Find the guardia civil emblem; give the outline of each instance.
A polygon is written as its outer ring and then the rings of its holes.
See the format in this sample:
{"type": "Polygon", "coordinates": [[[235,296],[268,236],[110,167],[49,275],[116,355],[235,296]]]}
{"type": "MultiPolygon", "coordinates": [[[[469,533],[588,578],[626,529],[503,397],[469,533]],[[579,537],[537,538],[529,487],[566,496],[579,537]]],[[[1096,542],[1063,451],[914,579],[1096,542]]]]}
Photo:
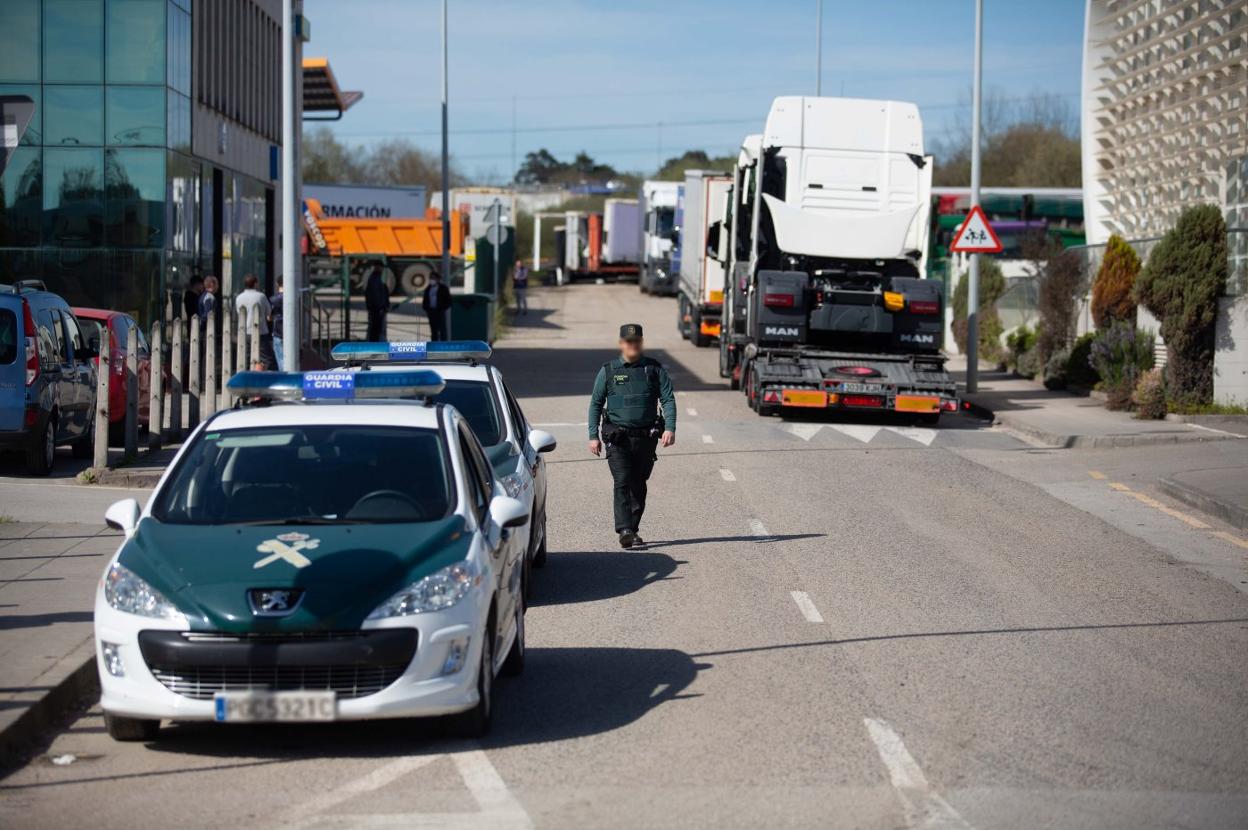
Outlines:
{"type": "Polygon", "coordinates": [[[312,563],[301,551],[317,549],[321,540],[312,538],[307,534],[296,532],[282,533],[272,539],[261,542],[257,547],[257,551],[268,554],[254,563],[253,568],[257,570],[282,559],[296,568],[302,568],[312,563]]]}

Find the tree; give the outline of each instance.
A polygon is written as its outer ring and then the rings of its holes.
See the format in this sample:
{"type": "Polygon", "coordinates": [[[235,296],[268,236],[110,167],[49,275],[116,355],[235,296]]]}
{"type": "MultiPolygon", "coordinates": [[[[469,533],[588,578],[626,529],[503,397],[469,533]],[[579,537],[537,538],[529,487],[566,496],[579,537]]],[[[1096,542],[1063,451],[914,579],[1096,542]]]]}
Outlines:
{"type": "MultiPolygon", "coordinates": [[[[983,102],[981,176],[983,186],[1044,187],[1081,187],[1081,153],[1077,123],[1064,99],[1057,96],[1041,94],[1032,95],[1021,102],[1012,102],[998,94],[990,94],[983,102]]],[[[971,129],[964,121],[956,126],[951,140],[934,142],[936,161],[933,184],[944,186],[967,186],[970,182],[971,152],[971,129]]]]}
{"type": "MultiPolygon", "coordinates": [[[[322,127],[304,135],[302,146],[302,173],[304,181],[318,183],[405,186],[424,185],[429,191],[441,191],[441,160],[433,153],[418,147],[406,139],[390,139],[368,147],[347,145],[339,141],[328,128],[322,127]]],[[[465,181],[452,164],[450,175],[452,186],[462,185],[465,181]]]]}
{"type": "Polygon", "coordinates": [[[514,179],[517,184],[605,185],[610,181],[620,178],[620,174],[610,165],[598,163],[584,151],[578,152],[570,163],[561,162],[544,148],[534,152],[528,152],[514,179]]]}
{"type": "Polygon", "coordinates": [[[1180,406],[1211,404],[1213,396],[1213,368],[1218,300],[1225,290],[1228,273],[1227,230],[1221,211],[1215,204],[1186,208],[1176,224],[1153,249],[1135,284],[1135,298],[1158,318],[1167,349],[1166,386],[1170,400],[1180,406]]]}
{"type": "MultiPolygon", "coordinates": [[[[978,330],[979,358],[987,360],[1000,360],[1002,356],[1001,341],[1002,327],[996,308],[996,303],[1005,292],[1007,287],[1004,275],[997,261],[981,256],[979,273],[978,312],[978,330]]],[[[969,274],[963,272],[953,294],[954,321],[952,326],[954,337],[960,351],[965,353],[967,348],[968,326],[967,318],[969,287],[969,274]]]]}
{"type": "Polygon", "coordinates": [[[1042,360],[1046,362],[1057,352],[1067,347],[1075,335],[1079,300],[1085,293],[1084,267],[1082,258],[1077,252],[1063,248],[1060,242],[1042,232],[1024,242],[1024,254],[1031,262],[1031,272],[1038,282],[1037,303],[1039,318],[1037,346],[1042,360]]]}
{"type": "Polygon", "coordinates": [[[1124,321],[1134,324],[1136,316],[1136,303],[1133,293],[1133,288],[1140,269],[1140,260],[1134,249],[1121,237],[1114,233],[1108,240],[1103,258],[1092,287],[1092,316],[1097,329],[1108,329],[1115,321],[1124,321]]]}
{"type": "Polygon", "coordinates": [[[735,156],[710,157],[704,150],[687,150],[680,156],[667,159],[655,174],[654,178],[659,180],[676,181],[684,181],[686,170],[708,169],[713,170],[731,171],[735,165],[736,160],[735,156]]]}

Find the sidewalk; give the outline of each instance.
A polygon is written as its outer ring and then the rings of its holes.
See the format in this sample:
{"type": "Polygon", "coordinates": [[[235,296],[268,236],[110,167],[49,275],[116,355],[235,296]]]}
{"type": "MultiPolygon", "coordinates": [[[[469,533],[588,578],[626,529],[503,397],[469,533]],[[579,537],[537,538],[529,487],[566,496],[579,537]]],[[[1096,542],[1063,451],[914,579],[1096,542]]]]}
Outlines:
{"type": "MultiPolygon", "coordinates": [[[[1143,446],[1197,441],[1236,440],[1244,438],[1231,431],[1196,423],[1187,423],[1168,420],[1138,420],[1129,413],[1107,410],[1099,399],[1046,389],[1041,383],[995,371],[985,371],[980,368],[977,393],[963,395],[964,400],[992,412],[997,423],[1042,444],[1056,448],[1089,447],[1095,448],[1143,446]]],[[[965,357],[958,356],[950,359],[948,367],[963,388],[965,383],[965,357]]]]}
{"type": "Polygon", "coordinates": [[[0,770],[20,756],[64,710],[93,691],[98,684],[93,654],[92,615],[95,591],[104,566],[119,542],[119,535],[100,524],[59,524],[8,522],[0,524],[0,666],[4,667],[0,687],[0,770]]]}

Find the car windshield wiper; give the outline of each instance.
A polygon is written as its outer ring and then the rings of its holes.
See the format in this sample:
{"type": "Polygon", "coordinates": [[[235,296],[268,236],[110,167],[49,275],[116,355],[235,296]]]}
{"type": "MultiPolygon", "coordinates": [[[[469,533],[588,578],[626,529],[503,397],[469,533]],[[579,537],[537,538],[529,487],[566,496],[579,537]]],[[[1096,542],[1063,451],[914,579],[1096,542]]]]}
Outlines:
{"type": "Polygon", "coordinates": [[[305,516],[282,519],[264,519],[229,523],[244,526],[283,525],[327,525],[350,524],[362,524],[369,523],[361,520],[341,518],[329,518],[318,516],[305,516]]]}

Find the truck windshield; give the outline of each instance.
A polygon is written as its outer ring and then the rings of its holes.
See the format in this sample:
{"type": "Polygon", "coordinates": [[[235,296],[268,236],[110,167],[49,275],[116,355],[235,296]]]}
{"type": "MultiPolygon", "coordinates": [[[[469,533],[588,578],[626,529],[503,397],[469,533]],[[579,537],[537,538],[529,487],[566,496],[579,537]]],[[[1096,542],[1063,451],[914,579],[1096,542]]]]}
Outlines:
{"type": "Polygon", "coordinates": [[[667,236],[671,234],[675,226],[675,209],[671,207],[661,207],[656,209],[656,234],[660,236],[667,236]]]}
{"type": "Polygon", "coordinates": [[[315,425],[205,431],[185,453],[154,505],[152,515],[161,522],[199,525],[292,523],[404,523],[433,521],[444,517],[451,507],[445,450],[438,431],[403,427],[315,425]]]}

